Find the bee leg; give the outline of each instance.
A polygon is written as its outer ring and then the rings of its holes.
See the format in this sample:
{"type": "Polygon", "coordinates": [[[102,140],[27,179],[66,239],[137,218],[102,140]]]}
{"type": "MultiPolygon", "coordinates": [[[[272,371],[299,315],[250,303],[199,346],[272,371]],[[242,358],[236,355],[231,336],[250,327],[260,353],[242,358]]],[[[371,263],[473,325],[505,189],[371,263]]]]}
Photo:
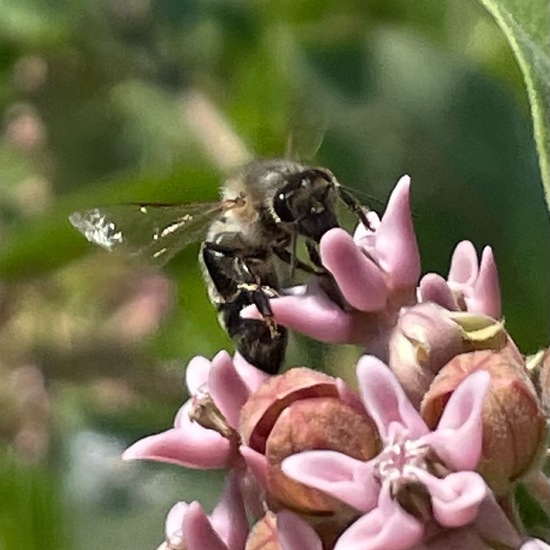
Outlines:
{"type": "Polygon", "coordinates": [[[219,306],[220,321],[233,341],[240,354],[251,364],[270,374],[276,374],[283,363],[288,339],[288,330],[279,325],[275,336],[263,320],[243,319],[241,315],[242,308],[249,304],[248,297],[240,296],[233,302],[223,304],[219,306]]]}
{"type": "Polygon", "coordinates": [[[331,299],[334,302],[342,309],[346,311],[352,310],[351,308],[344,298],[337,285],[332,275],[323,267],[320,256],[317,243],[308,239],[306,242],[306,246],[311,262],[320,268],[320,271],[316,274],[318,275],[321,287],[331,299]]]}
{"type": "Polygon", "coordinates": [[[295,273],[298,261],[297,254],[297,233],[298,232],[294,231],[291,236],[291,241],[290,245],[291,249],[290,256],[290,264],[289,262],[290,270],[290,277],[292,281],[295,277],[295,273]]]}
{"type": "Polygon", "coordinates": [[[306,248],[310,259],[313,264],[317,267],[321,269],[321,274],[326,274],[326,270],[322,264],[319,252],[318,245],[315,241],[307,240],[306,243],[306,248]]]}
{"type": "Polygon", "coordinates": [[[242,356],[249,362],[269,374],[275,374],[283,364],[289,332],[283,327],[275,323],[269,302],[269,298],[276,296],[277,280],[275,271],[259,272],[256,263],[261,264],[261,258],[244,255],[243,249],[206,241],[202,245],[201,256],[211,299],[218,309],[220,321],[242,356]],[[254,303],[263,316],[263,320],[241,318],[242,309],[254,303]]]}
{"type": "Polygon", "coordinates": [[[349,193],[339,185],[336,188],[340,198],[346,205],[357,217],[362,224],[368,229],[373,229],[366,215],[369,209],[363,205],[349,193]]]}
{"type": "Polygon", "coordinates": [[[203,244],[203,260],[206,267],[214,284],[226,302],[233,302],[239,297],[248,296],[247,302],[256,306],[273,336],[278,335],[278,328],[268,299],[278,296],[277,291],[270,286],[265,284],[253,273],[254,267],[248,264],[256,258],[254,256],[246,257],[241,249],[208,241],[203,244]]]}
{"type": "Polygon", "coordinates": [[[250,298],[250,302],[256,306],[274,339],[279,333],[278,326],[274,318],[272,309],[269,300],[278,296],[277,291],[267,285],[263,285],[259,279],[253,275],[249,266],[244,258],[236,256],[235,261],[236,272],[240,275],[241,282],[238,283],[239,290],[248,294],[250,298]]]}
{"type": "MultiPolygon", "coordinates": [[[[286,249],[278,248],[274,248],[273,251],[276,256],[282,261],[287,264],[292,265],[293,258],[293,254],[286,249]]],[[[321,273],[295,256],[294,258],[295,267],[307,273],[315,275],[319,275],[321,273]]]]}

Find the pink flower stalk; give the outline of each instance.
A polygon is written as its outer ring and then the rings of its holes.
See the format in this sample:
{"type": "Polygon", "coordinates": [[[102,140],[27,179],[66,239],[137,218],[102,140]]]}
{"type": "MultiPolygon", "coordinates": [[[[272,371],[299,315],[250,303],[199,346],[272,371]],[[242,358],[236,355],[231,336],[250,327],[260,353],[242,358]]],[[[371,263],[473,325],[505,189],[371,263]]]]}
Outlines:
{"type": "Polygon", "coordinates": [[[491,247],[484,247],[480,263],[474,246],[470,241],[462,241],[456,247],[451,260],[451,265],[447,280],[435,273],[428,273],[420,281],[419,290],[422,301],[432,301],[452,311],[464,310],[469,312],[487,315],[496,319],[501,316],[501,304],[499,278],[493,253],[491,247]]]}
{"type": "Polygon", "coordinates": [[[180,409],[176,415],[173,428],[137,441],[125,451],[122,457],[124,460],[145,459],[177,464],[185,467],[203,469],[218,469],[230,467],[239,461],[237,438],[232,436],[238,427],[240,410],[252,392],[261,385],[267,376],[237,355],[233,361],[226,351],[222,351],[216,355],[212,361],[200,356],[192,359],[186,370],[186,381],[191,397],[180,409]],[[202,397],[210,397],[218,414],[213,414],[211,422],[200,422],[191,420],[190,415],[195,413],[202,397]]]}
{"type": "Polygon", "coordinates": [[[335,550],[348,548],[373,550],[408,548],[421,541],[424,531],[424,521],[419,518],[427,514],[441,526],[455,528],[470,523],[476,516],[481,503],[487,495],[487,486],[481,477],[473,471],[481,458],[481,415],[483,399],[489,386],[490,378],[488,373],[480,371],[469,376],[452,395],[436,429],[431,432],[407,398],[397,379],[381,361],[371,356],[365,356],[358,362],[357,373],[363,403],[376,424],[383,441],[383,451],[376,457],[366,462],[359,461],[344,454],[331,451],[309,451],[287,458],[282,464],[282,469],[288,476],[337,498],[365,514],[348,528],[338,541],[335,550]],[[423,496],[417,494],[418,485],[429,500],[422,505],[423,496]]]}
{"type": "MultiPolygon", "coordinates": [[[[398,182],[391,196],[385,213],[381,220],[373,213],[369,213],[373,230],[360,225],[353,238],[344,229],[332,229],[323,236],[320,243],[320,254],[323,265],[333,277],[343,297],[350,307],[346,312],[332,301],[321,288],[319,280],[313,279],[308,285],[289,290],[289,294],[272,300],[271,305],[277,322],[324,342],[337,343],[351,343],[368,347],[370,352],[384,356],[389,334],[395,323],[395,318],[401,306],[410,305],[416,302],[415,291],[420,272],[420,259],[410,211],[410,177],[404,176],[398,182]]],[[[241,311],[244,318],[259,318],[259,313],[253,305],[241,311]]]]}
{"type": "Polygon", "coordinates": [[[286,511],[282,511],[277,514],[277,531],[278,541],[282,550],[323,550],[323,546],[321,540],[314,530],[308,523],[292,512],[286,511]]]}
{"type": "Polygon", "coordinates": [[[239,490],[238,481],[236,475],[230,475],[220,501],[209,516],[205,514],[200,504],[196,501],[191,503],[179,502],[174,505],[168,514],[165,525],[166,541],[158,550],[243,550],[248,532],[248,522],[242,497],[239,490]]]}

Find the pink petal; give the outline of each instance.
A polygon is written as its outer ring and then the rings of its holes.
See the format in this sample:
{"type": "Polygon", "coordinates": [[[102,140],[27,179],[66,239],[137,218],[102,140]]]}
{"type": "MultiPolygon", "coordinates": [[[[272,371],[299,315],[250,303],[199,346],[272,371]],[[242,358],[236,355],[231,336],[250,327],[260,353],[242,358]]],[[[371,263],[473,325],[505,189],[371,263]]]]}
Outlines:
{"type": "Polygon", "coordinates": [[[267,458],[262,454],[245,445],[241,445],[239,449],[240,453],[259,485],[265,490],[267,490],[268,484],[268,465],[267,458]]]}
{"type": "Polygon", "coordinates": [[[421,439],[425,442],[433,446],[438,455],[447,466],[457,471],[475,469],[481,457],[482,435],[482,414],[483,401],[490,384],[490,374],[486,371],[481,370],[469,375],[454,391],[445,408],[436,430],[421,439]]]}
{"type": "Polygon", "coordinates": [[[193,397],[184,403],[180,408],[176,414],[174,421],[174,428],[177,429],[186,430],[190,421],[189,419],[191,411],[193,407],[193,397]]]}
{"type": "Polygon", "coordinates": [[[197,393],[207,382],[211,366],[211,362],[206,358],[202,356],[196,356],[188,363],[185,374],[187,388],[192,395],[197,393]]]}
{"type": "Polygon", "coordinates": [[[412,220],[410,205],[410,176],[403,176],[398,182],[391,195],[380,225],[376,233],[376,247],[378,263],[388,275],[392,288],[412,286],[416,285],[420,274],[420,257],[412,220]]]}
{"type": "Polygon", "coordinates": [[[398,504],[392,500],[387,491],[383,489],[379,506],[353,523],[340,537],[333,550],[409,550],[422,539],[424,529],[422,523],[402,510],[398,504]]]}
{"type": "Polygon", "coordinates": [[[357,367],[357,377],[362,398],[365,407],[375,422],[382,437],[387,439],[392,431],[392,424],[396,424],[406,428],[409,439],[415,439],[429,432],[428,428],[418,413],[408,399],[401,386],[389,368],[376,357],[366,355],[360,358],[357,367]]]}
{"type": "Polygon", "coordinates": [[[439,275],[434,273],[427,273],[421,280],[419,286],[420,294],[422,302],[433,302],[449,310],[454,311],[459,310],[454,296],[445,279],[439,275]]]}
{"type": "Polygon", "coordinates": [[[229,441],[216,432],[204,428],[187,417],[187,421],[183,429],[172,429],[141,439],[128,448],[122,455],[122,460],[129,460],[144,459],[177,464],[185,467],[205,469],[218,469],[227,467],[231,458],[232,453],[229,441]]]}
{"type": "Polygon", "coordinates": [[[488,488],[482,477],[478,474],[473,472],[459,472],[450,474],[441,480],[423,470],[418,469],[417,478],[427,489],[430,493],[434,517],[439,524],[445,527],[455,528],[466,525],[476,518],[480,505],[488,493],[488,488]]]}
{"type": "Polygon", "coordinates": [[[282,511],[277,514],[277,528],[278,540],[282,550],[323,550],[323,546],[320,539],[312,527],[297,515],[287,511],[282,511]]]}
{"type": "Polygon", "coordinates": [[[183,519],[189,507],[188,503],[180,501],[176,503],[170,510],[165,521],[165,532],[167,541],[176,537],[182,537],[182,533],[183,519]]]}
{"type": "Polygon", "coordinates": [[[374,478],[371,464],[359,461],[344,454],[333,451],[308,451],[291,456],[284,460],[281,465],[283,472],[290,477],[304,484],[318,489],[338,499],[363,512],[370,510],[374,507],[378,497],[380,486],[374,478]]]}
{"type": "Polygon", "coordinates": [[[208,381],[209,392],[214,402],[224,416],[230,426],[236,429],[239,425],[239,418],[241,409],[248,399],[250,392],[248,388],[240,377],[229,354],[225,351],[221,351],[216,355],[212,361],[212,367],[208,381]]]}
{"type": "Polygon", "coordinates": [[[213,511],[211,515],[211,523],[215,530],[227,546],[227,550],[241,550],[244,548],[246,539],[248,534],[248,521],[242,495],[239,489],[237,475],[233,473],[230,475],[220,499],[213,511]]]}
{"type": "MultiPolygon", "coordinates": [[[[317,280],[313,278],[304,289],[302,294],[289,295],[270,300],[270,304],[277,322],[291,329],[302,333],[323,342],[332,343],[355,343],[360,344],[364,338],[362,327],[356,322],[356,317],[343,311],[329,299],[320,287],[317,280]]],[[[261,317],[255,306],[246,306],[241,312],[241,317],[246,318],[260,319],[261,317]]]]}
{"type": "Polygon", "coordinates": [[[269,375],[248,363],[239,353],[236,353],[233,358],[233,363],[239,375],[247,386],[251,393],[255,392],[259,387],[269,379],[269,375]]]}
{"type": "Polygon", "coordinates": [[[519,550],[550,550],[550,545],[543,541],[539,539],[530,539],[523,543],[519,550]]]}
{"type": "Polygon", "coordinates": [[[448,278],[449,283],[462,287],[467,287],[473,285],[478,275],[478,260],[477,253],[473,244],[469,241],[465,240],[460,242],[456,247],[453,253],[448,278]]]}
{"type": "Polygon", "coordinates": [[[353,390],[350,387],[342,378],[336,378],[336,385],[338,392],[339,397],[341,401],[349,406],[354,410],[360,414],[365,414],[366,412],[365,408],[361,399],[359,395],[353,390]]]}
{"type": "Polygon", "coordinates": [[[320,251],[322,263],[333,276],[346,301],[354,308],[361,311],[376,311],[384,309],[388,296],[384,274],[378,266],[362,252],[348,233],[341,229],[332,229],[323,236],[320,243],[320,251]]]}
{"type": "Polygon", "coordinates": [[[228,550],[227,546],[220,538],[214,529],[209,519],[198,502],[191,502],[183,519],[183,531],[186,550],[228,550]]]}
{"type": "Polygon", "coordinates": [[[478,276],[470,293],[467,293],[465,300],[467,305],[468,311],[485,314],[495,318],[499,318],[501,314],[501,304],[499,278],[493,253],[491,247],[486,247],[483,251],[478,276]]]}

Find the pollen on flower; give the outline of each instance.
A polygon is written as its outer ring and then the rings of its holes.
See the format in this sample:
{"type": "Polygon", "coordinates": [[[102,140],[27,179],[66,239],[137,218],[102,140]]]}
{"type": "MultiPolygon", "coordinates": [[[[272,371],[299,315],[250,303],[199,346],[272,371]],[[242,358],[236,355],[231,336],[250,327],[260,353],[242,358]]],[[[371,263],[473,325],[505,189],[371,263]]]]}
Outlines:
{"type": "Polygon", "coordinates": [[[402,433],[394,437],[392,441],[388,443],[374,461],[374,474],[379,480],[381,484],[389,483],[392,489],[392,494],[396,494],[403,486],[418,481],[416,473],[419,469],[428,470],[428,464],[427,460],[431,453],[429,446],[409,439],[406,434],[402,433]]]}

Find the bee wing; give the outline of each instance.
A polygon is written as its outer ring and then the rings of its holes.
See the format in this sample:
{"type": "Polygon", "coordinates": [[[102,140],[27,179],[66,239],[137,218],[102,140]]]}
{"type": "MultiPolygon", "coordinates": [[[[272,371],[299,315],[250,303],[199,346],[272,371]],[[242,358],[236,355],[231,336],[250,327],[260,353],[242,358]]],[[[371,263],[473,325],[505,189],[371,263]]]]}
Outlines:
{"type": "Polygon", "coordinates": [[[312,105],[310,100],[302,97],[302,100],[298,99],[291,103],[289,112],[290,120],[288,130],[285,154],[285,158],[294,160],[300,162],[311,162],[320,149],[322,145],[327,128],[327,121],[322,109],[319,105],[312,105]]]}
{"type": "Polygon", "coordinates": [[[187,246],[204,238],[209,223],[223,210],[222,202],[215,203],[165,204],[125,204],[73,213],[69,218],[70,223],[91,242],[100,246],[109,251],[119,250],[131,255],[140,255],[156,265],[163,265],[187,246]]]}

